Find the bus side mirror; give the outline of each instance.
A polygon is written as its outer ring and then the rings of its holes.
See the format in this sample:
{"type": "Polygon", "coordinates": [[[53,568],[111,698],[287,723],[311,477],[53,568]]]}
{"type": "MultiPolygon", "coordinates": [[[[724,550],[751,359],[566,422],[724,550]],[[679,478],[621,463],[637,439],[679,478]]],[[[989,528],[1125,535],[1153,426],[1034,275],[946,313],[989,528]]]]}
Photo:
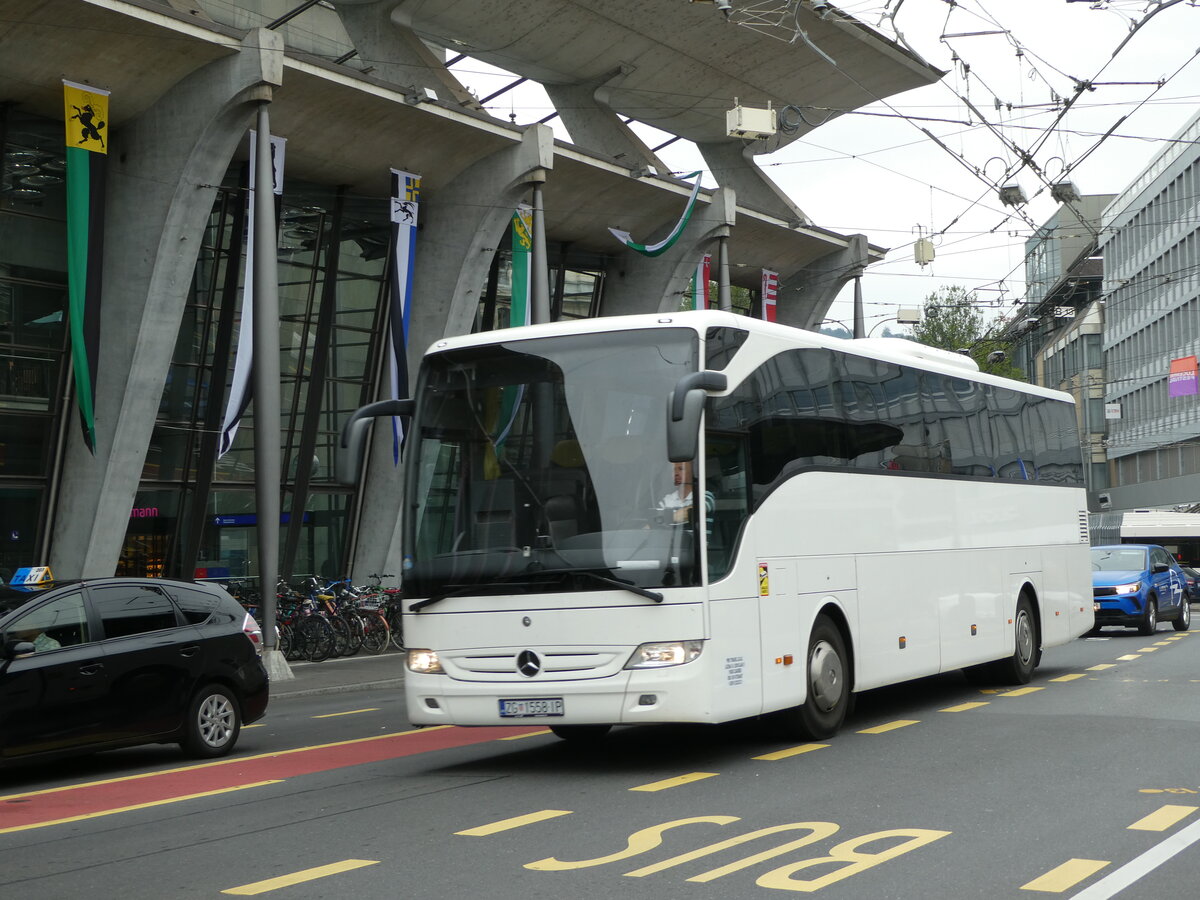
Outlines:
{"type": "Polygon", "coordinates": [[[343,426],[336,463],[336,478],[338,483],[349,486],[357,485],[361,475],[361,466],[367,431],[371,419],[378,417],[402,416],[411,417],[415,406],[414,401],[410,399],[381,401],[364,406],[355,411],[343,426]]]}
{"type": "Polygon", "coordinates": [[[667,449],[669,462],[693,461],[697,455],[699,423],[708,391],[724,391],[728,386],[727,376],[723,373],[706,370],[690,374],[680,379],[668,400],[667,425],[667,449]]]}

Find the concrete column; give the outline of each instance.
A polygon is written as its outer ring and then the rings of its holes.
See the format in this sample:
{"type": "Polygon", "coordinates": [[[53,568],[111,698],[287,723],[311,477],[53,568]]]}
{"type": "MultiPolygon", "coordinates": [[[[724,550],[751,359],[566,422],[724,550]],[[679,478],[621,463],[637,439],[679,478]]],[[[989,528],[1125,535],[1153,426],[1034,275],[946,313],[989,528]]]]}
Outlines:
{"type": "Polygon", "coordinates": [[[85,447],[78,427],[69,427],[67,454],[53,529],[50,563],[57,578],[111,575],[118,560],[189,291],[202,236],[219,185],[239,142],[252,122],[258,102],[269,99],[282,78],[283,44],[279,34],[260,29],[247,35],[240,50],[189,75],[140,116],[113,135],[109,156],[100,351],[96,404],[97,446],[95,457],[85,447]]]}
{"type": "Polygon", "coordinates": [[[811,225],[811,220],[753,161],[753,146],[748,146],[741,141],[724,141],[696,144],[707,166],[722,187],[733,188],[743,206],[799,225],[811,225]]]}
{"type": "Polygon", "coordinates": [[[544,88],[575,145],[588,148],[589,152],[607,155],[619,164],[634,169],[652,165],[659,174],[666,174],[667,168],[616,113],[597,99],[602,94],[606,83],[622,73],[618,70],[593,82],[582,84],[545,84],[544,88]]]}
{"type": "Polygon", "coordinates": [[[845,248],[831,253],[809,265],[794,272],[781,275],[777,309],[777,321],[792,326],[817,331],[821,322],[832,303],[846,283],[860,275],[870,260],[867,240],[864,235],[851,235],[845,248]]]}
{"type": "MultiPolygon", "coordinates": [[[[423,221],[417,243],[408,345],[409,382],[415,390],[418,364],[428,347],[443,336],[470,333],[492,260],[517,205],[528,198],[533,184],[542,180],[553,166],[553,132],[548,126],[534,125],[526,129],[521,141],[472,165],[435,193],[423,197],[420,214],[423,221]]],[[[372,573],[402,574],[399,546],[403,490],[399,467],[393,466],[391,429],[381,419],[373,431],[362,491],[357,544],[351,566],[351,577],[359,580],[372,573]]]]}
{"type": "MultiPolygon", "coordinates": [[[[730,188],[721,188],[713,193],[709,202],[698,201],[692,217],[678,241],[662,255],[650,258],[627,249],[616,257],[606,273],[602,314],[608,316],[658,312],[674,312],[679,310],[700,257],[705,252],[709,252],[715,239],[729,236],[736,219],[736,193],[730,188]]],[[[673,220],[662,225],[659,233],[664,233],[676,224],[673,220]]],[[[652,242],[655,237],[638,235],[639,241],[652,242]]]]}
{"type": "Polygon", "coordinates": [[[440,102],[485,112],[472,95],[445,66],[443,60],[423,42],[407,24],[407,16],[394,0],[338,0],[336,10],[361,60],[369,63],[371,76],[393,83],[401,88],[429,88],[437,94],[440,102]]]}

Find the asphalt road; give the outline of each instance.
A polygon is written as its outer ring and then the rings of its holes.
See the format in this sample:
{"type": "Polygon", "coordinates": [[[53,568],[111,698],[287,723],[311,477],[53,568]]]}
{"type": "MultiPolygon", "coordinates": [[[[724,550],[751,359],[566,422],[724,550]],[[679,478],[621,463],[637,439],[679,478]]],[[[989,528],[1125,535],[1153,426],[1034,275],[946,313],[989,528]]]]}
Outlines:
{"type": "Polygon", "coordinates": [[[395,686],[277,698],[262,725],[245,730],[234,759],[197,768],[171,747],[142,748],[0,773],[0,887],[5,898],[146,898],[262,895],[274,898],[472,896],[519,900],[584,895],[657,898],[766,898],[801,892],[841,900],[1037,897],[1193,899],[1200,895],[1200,786],[1191,761],[1200,727],[1200,635],[1175,633],[1168,623],[1152,638],[1116,631],[1048,651],[1033,685],[1015,690],[979,690],[957,673],[863,695],[840,736],[814,746],[780,740],[767,723],[618,729],[597,749],[580,752],[531,723],[525,728],[411,730],[395,686]]]}

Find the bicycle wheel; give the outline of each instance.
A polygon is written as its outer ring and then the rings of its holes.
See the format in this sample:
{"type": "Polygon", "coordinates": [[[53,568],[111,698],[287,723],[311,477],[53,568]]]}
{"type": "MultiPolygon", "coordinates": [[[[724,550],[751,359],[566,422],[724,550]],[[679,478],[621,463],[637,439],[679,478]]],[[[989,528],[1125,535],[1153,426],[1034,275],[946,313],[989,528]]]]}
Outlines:
{"type": "Polygon", "coordinates": [[[277,625],[277,650],[282,653],[285,659],[290,659],[292,650],[292,628],[286,623],[281,623],[277,625]]]}
{"type": "Polygon", "coordinates": [[[390,641],[392,645],[397,651],[405,651],[402,615],[401,609],[398,605],[388,606],[386,617],[388,626],[390,630],[390,641]]]}
{"type": "Polygon", "coordinates": [[[373,614],[365,618],[365,628],[363,640],[363,648],[369,653],[378,654],[387,649],[390,638],[390,630],[386,618],[381,614],[373,614]]]}
{"type": "Polygon", "coordinates": [[[344,655],[351,656],[355,654],[362,648],[365,635],[365,624],[361,615],[356,611],[349,608],[340,612],[340,617],[346,622],[348,629],[349,644],[344,655]]]}
{"type": "Polygon", "coordinates": [[[333,651],[335,642],[333,631],[326,620],[314,615],[303,618],[297,629],[297,636],[300,644],[303,648],[304,657],[311,662],[319,662],[329,658],[333,651]]]}
{"type": "Polygon", "coordinates": [[[349,655],[349,648],[351,644],[349,624],[342,617],[334,615],[323,619],[332,631],[333,635],[333,646],[330,656],[339,657],[349,655]]]}

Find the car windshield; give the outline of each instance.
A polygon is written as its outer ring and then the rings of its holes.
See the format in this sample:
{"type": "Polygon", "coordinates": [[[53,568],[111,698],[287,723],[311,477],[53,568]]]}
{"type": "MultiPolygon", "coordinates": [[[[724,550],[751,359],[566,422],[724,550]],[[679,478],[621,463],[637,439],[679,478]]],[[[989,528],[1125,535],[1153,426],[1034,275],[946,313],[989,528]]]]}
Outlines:
{"type": "Polygon", "coordinates": [[[408,512],[404,529],[404,586],[408,597],[425,598],[453,593],[595,590],[608,579],[647,588],[698,583],[698,543],[691,522],[694,501],[688,490],[676,490],[675,471],[666,452],[667,401],[679,379],[698,369],[698,335],[689,329],[665,328],[516,340],[431,355],[424,361],[418,407],[408,449],[408,512]]]}
{"type": "Polygon", "coordinates": [[[1093,571],[1139,571],[1146,568],[1146,550],[1141,548],[1093,548],[1091,552],[1092,566],[1093,571]]]}

